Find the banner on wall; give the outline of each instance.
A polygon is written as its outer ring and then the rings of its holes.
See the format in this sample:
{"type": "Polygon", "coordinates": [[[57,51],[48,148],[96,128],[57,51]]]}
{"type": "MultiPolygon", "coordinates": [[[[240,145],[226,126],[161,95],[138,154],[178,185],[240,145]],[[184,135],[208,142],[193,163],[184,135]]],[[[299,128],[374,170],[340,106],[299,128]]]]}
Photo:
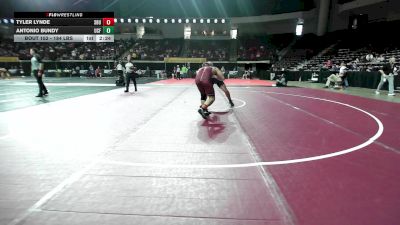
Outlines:
{"type": "Polygon", "coordinates": [[[0,62],[19,62],[19,61],[18,57],[0,57],[0,62]]]}
{"type": "Polygon", "coordinates": [[[203,63],[207,61],[207,59],[205,58],[193,58],[177,57],[167,57],[169,58],[164,58],[164,62],[167,63],[203,63]]]}

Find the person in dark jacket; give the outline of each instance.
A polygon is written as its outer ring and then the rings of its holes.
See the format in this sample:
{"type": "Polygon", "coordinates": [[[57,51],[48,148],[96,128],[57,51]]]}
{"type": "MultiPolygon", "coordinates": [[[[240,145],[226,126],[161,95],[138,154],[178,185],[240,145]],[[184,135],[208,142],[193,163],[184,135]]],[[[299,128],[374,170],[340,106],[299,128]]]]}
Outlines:
{"type": "Polygon", "coordinates": [[[48,91],[43,82],[44,69],[44,65],[42,61],[40,56],[35,48],[31,48],[30,51],[31,56],[32,54],[31,63],[31,70],[38,83],[39,91],[38,95],[35,96],[37,97],[43,97],[44,95],[48,95],[48,91]]]}

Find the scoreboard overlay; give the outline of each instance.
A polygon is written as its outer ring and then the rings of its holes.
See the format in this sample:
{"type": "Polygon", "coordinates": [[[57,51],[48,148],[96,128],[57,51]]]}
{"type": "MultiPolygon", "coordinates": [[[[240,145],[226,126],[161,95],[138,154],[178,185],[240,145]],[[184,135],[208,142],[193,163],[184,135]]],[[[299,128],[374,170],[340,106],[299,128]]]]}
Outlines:
{"type": "Polygon", "coordinates": [[[14,42],[114,42],[114,12],[14,12],[14,42]]]}

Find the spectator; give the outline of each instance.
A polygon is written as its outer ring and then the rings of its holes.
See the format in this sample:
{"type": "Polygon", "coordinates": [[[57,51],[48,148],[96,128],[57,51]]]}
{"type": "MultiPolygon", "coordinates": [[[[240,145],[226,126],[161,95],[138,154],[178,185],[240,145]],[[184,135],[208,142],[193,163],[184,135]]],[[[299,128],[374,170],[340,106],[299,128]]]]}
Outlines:
{"type": "Polygon", "coordinates": [[[340,76],[343,82],[342,84],[345,88],[346,87],[350,86],[348,84],[347,76],[348,74],[347,72],[348,68],[346,66],[344,62],[342,62],[339,69],[339,78],[340,76]]]}
{"type": "Polygon", "coordinates": [[[119,62],[118,60],[118,63],[116,67],[117,73],[119,80],[122,80],[123,78],[124,68],[122,64],[122,63],[121,59],[119,62]]]}
{"type": "Polygon", "coordinates": [[[94,68],[92,64],[90,64],[88,72],[88,76],[94,78],[95,76],[95,72],[94,68]]]}
{"type": "Polygon", "coordinates": [[[374,58],[373,54],[372,53],[368,53],[370,54],[367,54],[365,58],[367,60],[365,61],[371,62],[374,58]]]}
{"type": "Polygon", "coordinates": [[[377,59],[377,62],[383,62],[384,61],[384,57],[382,53],[377,59]]]}
{"type": "Polygon", "coordinates": [[[3,79],[9,79],[11,77],[10,74],[6,68],[0,68],[0,77],[3,79]]]}
{"type": "Polygon", "coordinates": [[[179,65],[177,65],[176,70],[176,76],[179,81],[181,78],[181,70],[179,65]]]}
{"type": "Polygon", "coordinates": [[[279,87],[286,87],[287,85],[287,81],[285,75],[284,69],[283,67],[281,72],[277,77],[276,82],[276,86],[279,87]]]}
{"type": "Polygon", "coordinates": [[[250,71],[248,70],[246,70],[243,75],[242,78],[243,79],[250,79],[250,71]]]}
{"type": "Polygon", "coordinates": [[[100,66],[98,66],[95,71],[95,77],[100,78],[102,77],[102,75],[101,71],[100,66]]]}
{"type": "Polygon", "coordinates": [[[332,69],[332,61],[330,58],[326,63],[326,68],[330,69],[331,67],[332,69]]]}
{"type": "Polygon", "coordinates": [[[187,68],[185,65],[183,65],[181,71],[184,78],[187,78],[187,73],[188,69],[187,68]]]}
{"type": "Polygon", "coordinates": [[[175,79],[177,78],[176,75],[177,68],[174,66],[173,68],[172,79],[176,78],[175,79]]]}
{"type": "Polygon", "coordinates": [[[341,83],[342,82],[342,78],[338,75],[340,74],[338,73],[334,74],[331,74],[327,79],[327,81],[324,87],[324,88],[328,88],[330,87],[332,82],[333,82],[335,87],[338,87],[338,83],[341,83]]]}

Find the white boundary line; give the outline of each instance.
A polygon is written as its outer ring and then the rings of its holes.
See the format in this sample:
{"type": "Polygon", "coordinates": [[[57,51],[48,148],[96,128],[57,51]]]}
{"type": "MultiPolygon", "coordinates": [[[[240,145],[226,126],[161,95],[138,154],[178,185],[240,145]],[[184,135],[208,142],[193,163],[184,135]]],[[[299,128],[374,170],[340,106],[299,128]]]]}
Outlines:
{"type": "MultiPolygon", "coordinates": [[[[378,126],[377,132],[370,138],[365,142],[356,146],[350,148],[335,152],[327,154],[316,156],[296,159],[288,160],[274,161],[260,162],[237,164],[213,165],[200,165],[202,164],[196,165],[172,164],[139,163],[132,163],[119,161],[107,160],[99,160],[95,162],[105,164],[122,165],[126,166],[149,167],[174,168],[239,168],[248,167],[263,166],[280,165],[300,163],[330,158],[350,153],[363,148],[369,145],[379,138],[382,134],[384,130],[384,126],[380,120],[370,113],[366,111],[351,105],[344,103],[327,99],[320,98],[307,96],[274,92],[254,91],[250,92],[260,92],[270,94],[276,94],[292,96],[311,99],[333,103],[345,106],[361,112],[365,114],[374,119],[378,126]]],[[[243,100],[239,100],[244,102],[243,106],[247,104],[243,100]]]]}
{"type": "Polygon", "coordinates": [[[243,102],[242,103],[242,105],[236,106],[232,108],[241,108],[245,106],[246,106],[247,103],[244,101],[240,99],[236,98],[231,98],[237,101],[243,102]]]}
{"type": "Polygon", "coordinates": [[[85,167],[80,171],[76,172],[66,179],[64,180],[53,189],[42,197],[33,205],[27,210],[19,215],[7,224],[8,225],[18,225],[29,216],[33,212],[40,211],[40,208],[48,201],[55,196],[60,192],[77,181],[94,166],[96,166],[94,162],[85,167]]]}
{"type": "Polygon", "coordinates": [[[222,110],[218,109],[211,108],[209,111],[212,113],[223,113],[228,112],[233,109],[237,108],[241,108],[245,106],[246,104],[246,102],[242,100],[235,98],[231,98],[237,101],[243,102],[242,103],[242,104],[238,106],[233,107],[229,107],[225,109],[222,110]]]}

